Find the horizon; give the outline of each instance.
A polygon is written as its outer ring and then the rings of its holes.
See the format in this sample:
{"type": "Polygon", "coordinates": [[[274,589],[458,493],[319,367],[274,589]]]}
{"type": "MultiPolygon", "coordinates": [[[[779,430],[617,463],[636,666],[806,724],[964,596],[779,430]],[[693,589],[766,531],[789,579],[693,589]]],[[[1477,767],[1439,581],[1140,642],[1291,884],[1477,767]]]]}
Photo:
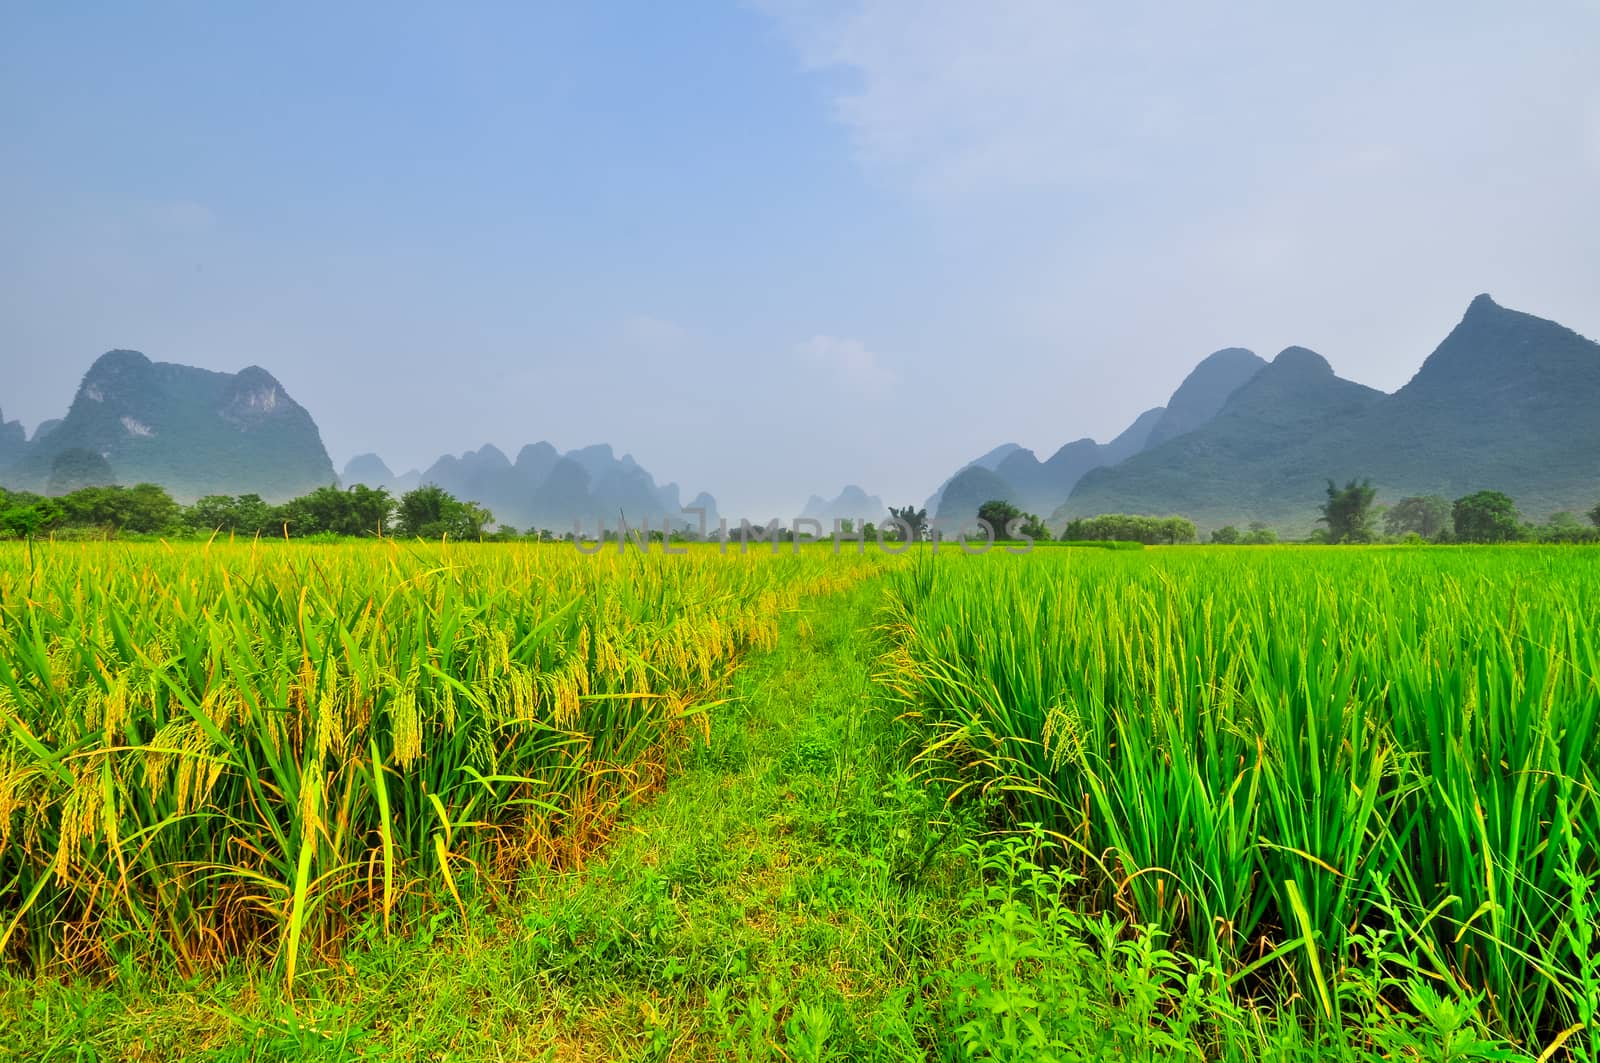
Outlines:
{"type": "Polygon", "coordinates": [[[893,505],[922,501],[960,465],[1006,441],[1046,456],[1075,438],[1106,441],[1167,396],[1206,353],[1240,345],[1267,359],[1291,345],[1319,352],[1340,376],[1392,394],[1416,371],[1477,295],[1597,337],[1595,262],[1600,262],[1600,97],[1591,73],[1600,9],[1568,2],[1531,13],[1439,5],[1397,13],[1372,4],[1333,12],[1160,13],[1137,6],[1089,16],[1047,3],[1021,4],[994,18],[961,6],[771,3],[663,11],[333,12],[29,11],[0,44],[0,125],[17,158],[0,177],[0,225],[17,235],[0,303],[0,345],[10,381],[0,408],[29,427],[62,415],[89,363],[114,347],[227,373],[258,363],[314,416],[335,468],[374,452],[397,474],[491,443],[506,453],[543,439],[564,451],[601,442],[731,513],[790,509],[853,484],[893,505]]]}
{"type": "MultiPolygon", "coordinates": [[[[487,440],[466,448],[443,451],[421,465],[397,466],[382,454],[375,451],[359,451],[343,458],[329,450],[329,458],[341,483],[348,466],[358,459],[377,457],[388,469],[391,476],[402,479],[412,476],[422,476],[421,483],[431,483],[425,476],[431,467],[446,459],[459,459],[491,448],[509,461],[514,462],[522,450],[541,445],[551,446],[558,454],[566,456],[585,450],[602,447],[610,451],[615,459],[622,462],[634,461],[649,472],[661,486],[678,485],[686,497],[686,503],[702,492],[712,495],[722,512],[738,514],[732,519],[754,516],[762,520],[767,519],[756,513],[732,511],[718,497],[714,487],[685,485],[669,476],[659,475],[645,462],[638,462],[637,457],[630,451],[623,450],[606,440],[596,440],[569,445],[549,439],[539,438],[508,444],[495,440],[487,440]]],[[[957,469],[945,473],[941,481],[923,492],[914,491],[895,494],[885,490],[875,490],[855,481],[840,484],[838,489],[824,493],[812,492],[802,501],[793,501],[787,504],[787,510],[797,515],[814,501],[829,503],[851,489],[859,490],[867,496],[880,498],[886,509],[894,505],[896,501],[915,495],[910,501],[914,505],[940,491],[957,469]]],[[[1039,448],[1029,447],[1014,440],[1005,440],[986,449],[982,455],[974,455],[964,462],[962,468],[997,449],[1008,448],[1033,453],[1041,461],[1068,444],[1087,437],[1075,437],[1047,447],[1041,452],[1039,448]]],[[[1481,292],[1468,301],[1468,311],[1482,299],[1499,309],[1546,321],[1576,333],[1582,339],[1594,342],[1591,338],[1559,322],[1495,300],[1491,292],[1481,292]]],[[[1292,344],[1269,356],[1250,351],[1262,359],[1263,364],[1270,364],[1283,354],[1292,350],[1309,350],[1327,363],[1335,375],[1347,380],[1352,380],[1339,372],[1339,368],[1318,351],[1296,344],[1292,344]]],[[[152,357],[148,353],[128,348],[118,348],[101,354],[96,359],[112,353],[137,353],[153,363],[162,363],[163,359],[152,357]]],[[[1434,351],[1430,351],[1394,390],[1376,389],[1386,395],[1391,395],[1416,375],[1423,363],[1434,351]]],[[[252,368],[264,370],[271,374],[271,367],[252,364],[231,369],[211,369],[222,373],[235,374],[252,368]]],[[[1093,441],[1103,445],[1132,424],[1108,434],[1105,438],[1093,441]]],[[[1163,407],[1160,402],[1153,407],[1149,407],[1134,416],[1141,416],[1163,407]]],[[[1202,356],[1200,362],[1225,349],[1249,349],[1235,347],[1220,349],[1202,356]]],[[[25,425],[31,439],[39,424],[25,425]]],[[[316,422],[316,411],[308,408],[308,412],[316,422]]],[[[1182,382],[1181,378],[1171,386],[1174,390],[1182,382]]],[[[317,421],[319,434],[323,433],[322,423],[317,421]]],[[[291,392],[290,399],[299,400],[291,392]]],[[[1353,383],[1365,383],[1354,379],[1353,383]]],[[[0,407],[0,416],[5,412],[0,407]]],[[[1189,373],[1196,367],[1191,366],[1189,373]]]]}

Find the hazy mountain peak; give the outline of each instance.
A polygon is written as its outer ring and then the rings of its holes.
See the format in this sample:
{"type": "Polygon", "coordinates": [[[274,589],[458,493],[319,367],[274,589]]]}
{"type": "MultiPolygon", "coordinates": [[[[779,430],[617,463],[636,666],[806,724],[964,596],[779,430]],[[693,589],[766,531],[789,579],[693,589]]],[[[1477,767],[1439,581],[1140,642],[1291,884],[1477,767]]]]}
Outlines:
{"type": "MultiPolygon", "coordinates": [[[[570,528],[574,520],[585,522],[592,532],[595,520],[614,522],[622,516],[637,528],[643,521],[686,523],[680,502],[681,490],[675,482],[658,486],[650,472],[629,454],[617,459],[610,444],[599,443],[562,454],[547,440],[521,446],[513,463],[493,443],[462,453],[459,458],[445,454],[428,469],[424,479],[459,497],[487,506],[498,522],[517,527],[570,528]]],[[[714,499],[706,508],[714,510],[714,499]]]]}
{"type": "Polygon", "coordinates": [[[0,412],[0,465],[6,465],[20,456],[28,440],[25,428],[19,421],[6,422],[2,412],[0,412]]]}
{"type": "Polygon", "coordinates": [[[887,511],[880,497],[867,494],[860,486],[852,484],[845,486],[835,498],[831,500],[812,494],[799,515],[803,518],[818,520],[830,532],[833,520],[868,521],[880,521],[887,511]]]}
{"type": "Polygon", "coordinates": [[[102,375],[149,368],[154,364],[143,352],[127,349],[112,349],[102,354],[92,363],[86,374],[86,379],[102,375]]]}
{"type": "Polygon", "coordinates": [[[1307,348],[1296,346],[1290,346],[1279,353],[1270,364],[1275,371],[1292,370],[1327,375],[1334,375],[1334,371],[1330,363],[1321,355],[1307,348]]]}
{"type": "MultiPolygon", "coordinates": [[[[708,531],[716,526],[720,518],[715,499],[707,492],[701,490],[684,508],[685,510],[696,509],[705,511],[703,515],[708,531]]],[[[690,521],[690,527],[698,527],[698,516],[694,521],[690,521]]],[[[684,516],[686,520],[692,515],[686,513],[684,516]]]]}
{"type": "Polygon", "coordinates": [[[1189,435],[1083,478],[1057,519],[1100,512],[1181,512],[1211,526],[1259,517],[1300,534],[1312,528],[1321,491],[1329,479],[1370,478],[1385,502],[1410,494],[1439,494],[1448,498],[1487,488],[1508,491],[1531,513],[1587,509],[1600,494],[1600,475],[1593,459],[1600,445],[1600,346],[1557,323],[1502,306],[1480,294],[1407,385],[1390,396],[1339,377],[1319,354],[1290,347],[1235,392],[1213,420],[1189,435]]]}
{"type": "Polygon", "coordinates": [[[232,374],[172,363],[153,362],[141,352],[116,348],[99,356],[86,372],[65,419],[30,443],[16,474],[23,484],[46,484],[57,456],[68,450],[91,452],[107,460],[121,483],[147,481],[163,485],[180,498],[213,493],[256,493],[277,501],[334,481],[334,472],[313,419],[266,369],[253,365],[232,374]]]}
{"type": "Polygon", "coordinates": [[[1160,418],[1151,430],[1146,443],[1146,449],[1152,449],[1164,442],[1198,428],[1216,416],[1231,395],[1256,374],[1266,363],[1258,356],[1244,348],[1232,347],[1215,351],[1200,361],[1173,393],[1160,418]]]}
{"type": "Polygon", "coordinates": [[[275,387],[280,385],[277,379],[267,370],[261,366],[252,364],[244,367],[234,374],[234,379],[237,386],[244,387],[275,387]]]}
{"type": "Polygon", "coordinates": [[[1016,486],[998,472],[973,463],[957,473],[945,486],[939,496],[938,510],[931,515],[940,518],[972,519],[986,501],[1001,500],[1019,503],[1022,497],[1016,486]]]}
{"type": "Polygon", "coordinates": [[[1496,304],[1488,295],[1480,295],[1471,302],[1460,321],[1423,363],[1414,377],[1397,394],[1412,402],[1442,401],[1480,392],[1503,404],[1533,402],[1548,407],[1588,403],[1600,383],[1600,349],[1594,342],[1555,322],[1496,304]]]}
{"type": "MultiPolygon", "coordinates": [[[[1039,460],[1036,454],[1031,448],[1015,447],[999,462],[992,467],[992,471],[1001,471],[1009,469],[1032,467],[1039,465],[1039,460]]],[[[981,465],[977,461],[968,465],[981,465]]]]}
{"type": "Polygon", "coordinates": [[[610,444],[600,443],[570,450],[564,455],[564,459],[573,461],[586,470],[592,480],[597,480],[617,464],[613,449],[610,444]]]}
{"type": "Polygon", "coordinates": [[[113,349],[96,358],[84,375],[73,404],[74,409],[82,402],[104,403],[108,396],[116,397],[120,392],[143,388],[154,373],[155,364],[141,352],[123,349],[113,349]]]}
{"type": "Polygon", "coordinates": [[[230,421],[243,426],[258,425],[263,419],[298,408],[288,397],[274,376],[258,366],[249,366],[233,375],[226,386],[219,408],[220,414],[230,421]]]}
{"type": "Polygon", "coordinates": [[[1091,461],[1098,465],[1100,461],[1100,445],[1093,438],[1083,437],[1062,445],[1042,464],[1047,467],[1055,468],[1068,464],[1091,461]]]}
{"type": "Polygon", "coordinates": [[[1047,513],[1060,506],[1083,475],[1094,468],[1121,462],[1143,450],[1167,411],[1163,406],[1145,411],[1109,443],[1103,445],[1086,436],[1062,445],[1042,463],[1034,451],[1010,442],[963,466],[929,500],[926,508],[937,516],[966,518],[975,515],[978,506],[992,499],[1003,499],[1031,512],[1047,513]]]}
{"type": "Polygon", "coordinates": [[[483,464],[489,467],[499,469],[510,468],[512,464],[509,458],[496,446],[487,443],[474,453],[477,459],[483,464]]]}
{"type": "Polygon", "coordinates": [[[1207,375],[1222,372],[1248,373],[1266,363],[1251,350],[1240,347],[1227,347],[1213,352],[1202,359],[1188,375],[1175,393],[1174,398],[1181,396],[1185,387],[1198,378],[1202,379],[1207,375]]]}
{"type": "Polygon", "coordinates": [[[941,511],[943,494],[953,480],[955,475],[970,468],[977,467],[993,471],[1011,454],[1022,449],[1018,443],[1008,442],[994,448],[977,458],[964,464],[957,472],[943,482],[939,488],[926,500],[925,507],[929,513],[935,515],[941,511]]]}
{"type": "Polygon", "coordinates": [[[371,487],[389,487],[395,480],[393,472],[376,453],[364,453],[352,457],[346,465],[341,476],[341,483],[347,487],[357,484],[361,484],[371,487]]]}
{"type": "Polygon", "coordinates": [[[1324,357],[1304,347],[1292,346],[1285,349],[1268,365],[1230,395],[1212,423],[1243,417],[1264,425],[1290,426],[1311,422],[1335,412],[1347,413],[1385,396],[1382,392],[1338,376],[1324,357]]]}
{"type": "Polygon", "coordinates": [[[537,443],[524,445],[518,452],[514,465],[515,469],[531,482],[536,483],[543,480],[560,458],[560,454],[553,445],[544,440],[537,443]]]}

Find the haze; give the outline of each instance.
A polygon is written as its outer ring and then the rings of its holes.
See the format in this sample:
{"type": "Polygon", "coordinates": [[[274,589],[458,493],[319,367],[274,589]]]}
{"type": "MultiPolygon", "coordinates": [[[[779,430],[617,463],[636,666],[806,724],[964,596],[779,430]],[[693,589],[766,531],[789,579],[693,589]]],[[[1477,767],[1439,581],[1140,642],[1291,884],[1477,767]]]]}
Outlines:
{"type": "Polygon", "coordinates": [[[315,415],[335,464],[374,450],[398,471],[483,444],[611,442],[664,479],[715,492],[726,513],[791,513],[807,495],[858,483],[892,503],[920,500],[961,463],[1009,439],[1045,453],[1080,435],[1106,439],[1166,396],[1202,355],[1222,346],[1315,348],[1345,377],[1391,391],[1405,381],[1478,293],[1600,337],[1600,4],[1560,0],[1538,6],[1358,3],[1309,12],[1247,3],[1220,14],[1141,3],[722,3],[439,7],[364,5],[17,7],[0,16],[0,408],[30,425],[62,414],[90,360],[111,347],[219,370],[264,365],[315,415]]]}

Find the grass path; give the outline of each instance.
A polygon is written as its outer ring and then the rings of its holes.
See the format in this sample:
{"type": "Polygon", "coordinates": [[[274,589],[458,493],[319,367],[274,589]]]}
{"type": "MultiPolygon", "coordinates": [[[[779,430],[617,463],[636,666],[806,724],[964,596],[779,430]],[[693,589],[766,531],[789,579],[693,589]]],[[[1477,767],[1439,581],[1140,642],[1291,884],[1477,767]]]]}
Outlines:
{"type": "Polygon", "coordinates": [[[53,987],[7,981],[0,992],[1,1047],[19,1058],[412,1059],[487,1060],[920,1059],[927,1028],[922,988],[945,948],[965,863],[945,857],[937,804],[898,765],[892,715],[874,700],[872,619],[881,586],[870,581],[786,618],[779,648],[750,659],[734,677],[730,704],[717,708],[709,741],[690,750],[666,789],[627,818],[605,850],[580,871],[529,873],[514,899],[457,917],[439,914],[405,941],[359,940],[334,968],[312,971],[288,1000],[271,970],[243,969],[177,984],[127,969],[108,985],[53,987]]]}

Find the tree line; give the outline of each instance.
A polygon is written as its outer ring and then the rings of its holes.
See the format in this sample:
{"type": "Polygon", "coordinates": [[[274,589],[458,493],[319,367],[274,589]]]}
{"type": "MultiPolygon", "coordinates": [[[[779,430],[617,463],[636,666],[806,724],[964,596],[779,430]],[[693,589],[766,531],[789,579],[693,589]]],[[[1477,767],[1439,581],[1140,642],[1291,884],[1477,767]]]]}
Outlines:
{"type": "Polygon", "coordinates": [[[1382,537],[1390,540],[1447,543],[1563,542],[1574,543],[1600,542],[1600,503],[1586,513],[1587,525],[1572,512],[1556,512],[1543,525],[1525,521],[1512,498],[1500,491],[1482,490],[1450,501],[1438,495],[1409,496],[1386,508],[1375,506],[1376,490],[1369,481],[1349,481],[1343,488],[1329,480],[1319,522],[1325,525],[1321,540],[1334,543],[1370,543],[1381,539],[1377,527],[1380,517],[1383,525],[1382,537]]]}
{"type": "MultiPolygon", "coordinates": [[[[1025,512],[1006,500],[988,500],[978,508],[977,519],[987,525],[995,538],[1002,541],[1013,540],[1088,542],[1122,541],[1149,544],[1181,544],[1196,542],[1197,530],[1193,521],[1180,516],[1160,517],[1120,514],[1108,514],[1072,520],[1065,527],[1059,537],[1054,537],[1039,515],[1025,512]]],[[[924,539],[934,530],[925,508],[907,506],[889,509],[891,517],[916,540],[924,539]]],[[[904,534],[898,527],[894,536],[904,534]]],[[[869,536],[874,526],[867,524],[869,536]]]]}
{"type": "MultiPolygon", "coordinates": [[[[1525,521],[1512,498],[1500,491],[1484,490],[1451,501],[1436,495],[1408,496],[1387,507],[1376,505],[1377,490],[1368,480],[1349,481],[1343,488],[1329,480],[1325,499],[1319,507],[1321,527],[1309,537],[1312,543],[1354,544],[1382,542],[1478,543],[1533,542],[1558,543],[1600,543],[1600,503],[1585,513],[1586,522],[1570,512],[1555,513],[1543,525],[1525,521]]],[[[1160,517],[1126,514],[1103,514],[1070,520],[1057,538],[1061,541],[1121,541],[1163,546],[1197,542],[1196,524],[1181,516],[1160,517]]],[[[993,499],[980,507],[978,515],[1000,534],[1017,519],[1021,536],[1043,542],[1053,538],[1038,516],[1024,513],[1008,502],[993,499]]],[[[1281,541],[1276,529],[1256,520],[1243,529],[1231,524],[1214,530],[1207,541],[1219,545],[1270,545],[1281,541]]],[[[928,532],[927,511],[908,506],[889,511],[920,539],[928,532]]]]}
{"type": "MultiPolygon", "coordinates": [[[[185,507],[157,484],[86,486],[55,497],[0,488],[0,538],[59,534],[205,536],[213,534],[283,538],[385,536],[464,539],[571,538],[547,530],[495,527],[492,512],[429,483],[396,497],[383,488],[327,486],[275,505],[254,494],[205,496],[185,507]]],[[[1600,503],[1585,513],[1588,524],[1570,512],[1556,513],[1543,524],[1526,523],[1509,495],[1484,490],[1450,501],[1437,495],[1409,496],[1388,507],[1376,506],[1376,488],[1368,481],[1350,481],[1342,488],[1330,480],[1312,541],[1342,544],[1399,541],[1447,543],[1600,542],[1600,503]]],[[[1196,524],[1185,517],[1106,514],[1070,520],[1057,538],[1062,541],[1118,541],[1169,546],[1197,542],[1196,524]]],[[[1003,500],[989,500],[978,511],[998,538],[1053,539],[1043,520],[1003,500]]],[[[914,540],[927,538],[932,526],[925,508],[893,507],[885,538],[900,538],[906,528],[914,540]]],[[[1231,524],[1215,530],[1208,540],[1214,544],[1262,545],[1280,541],[1275,529],[1256,521],[1243,531],[1231,524]]],[[[871,539],[879,531],[869,522],[862,531],[871,539]]],[[[692,533],[673,532],[673,538],[694,538],[692,533]]]]}
{"type": "Polygon", "coordinates": [[[61,533],[132,534],[179,536],[212,534],[296,538],[315,536],[354,537],[390,536],[468,539],[517,535],[512,529],[489,532],[493,513],[476,503],[460,500],[435,485],[423,485],[396,498],[386,490],[358,484],[347,488],[325,486],[280,504],[270,504],[256,494],[204,496],[187,507],[179,503],[163,488],[155,484],[87,486],[55,497],[0,488],[0,536],[15,538],[61,533]]]}

